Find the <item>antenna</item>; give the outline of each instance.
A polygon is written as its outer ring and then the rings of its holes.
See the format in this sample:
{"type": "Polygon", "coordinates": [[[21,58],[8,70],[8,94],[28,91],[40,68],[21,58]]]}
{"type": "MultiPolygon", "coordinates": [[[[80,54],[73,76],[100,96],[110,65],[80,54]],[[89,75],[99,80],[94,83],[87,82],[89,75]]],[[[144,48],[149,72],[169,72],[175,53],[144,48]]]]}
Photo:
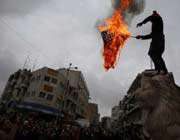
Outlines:
{"type": "Polygon", "coordinates": [[[38,60],[39,56],[36,57],[38,58],[35,58],[32,69],[32,71],[34,71],[37,65],[38,60]]]}
{"type": "Polygon", "coordinates": [[[23,65],[23,69],[28,68],[28,64],[30,61],[30,54],[28,54],[23,65]]]}

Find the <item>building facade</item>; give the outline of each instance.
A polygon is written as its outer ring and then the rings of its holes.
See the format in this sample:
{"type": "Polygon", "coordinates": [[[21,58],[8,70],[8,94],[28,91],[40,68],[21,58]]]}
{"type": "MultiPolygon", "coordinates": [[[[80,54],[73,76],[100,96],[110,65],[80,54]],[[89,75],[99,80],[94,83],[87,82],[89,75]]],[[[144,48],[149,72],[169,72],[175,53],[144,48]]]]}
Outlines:
{"type": "Polygon", "coordinates": [[[87,118],[87,113],[86,111],[88,107],[89,95],[89,91],[81,71],[72,70],[68,69],[57,69],[57,70],[45,67],[32,72],[27,70],[20,70],[16,72],[10,76],[3,93],[2,98],[5,102],[9,104],[9,102],[15,102],[17,107],[22,108],[33,110],[55,115],[64,114],[62,115],[69,114],[73,119],[82,118],[87,118]]]}
{"type": "Polygon", "coordinates": [[[11,105],[12,101],[20,102],[25,95],[25,93],[27,93],[28,88],[30,84],[30,81],[32,74],[30,70],[25,69],[23,70],[19,70],[13,74],[11,74],[7,82],[2,95],[2,100],[6,102],[10,105],[11,105]]]}
{"type": "Polygon", "coordinates": [[[102,128],[109,130],[111,129],[111,117],[106,116],[102,118],[101,119],[101,124],[102,128]]]}
{"type": "Polygon", "coordinates": [[[119,118],[120,107],[118,106],[114,106],[112,109],[111,116],[111,120],[114,121],[118,120],[119,118]]]}
{"type": "Polygon", "coordinates": [[[60,81],[63,80],[59,75],[58,71],[56,70],[45,67],[43,68],[32,72],[32,74],[30,82],[29,87],[23,100],[23,102],[21,102],[20,107],[25,107],[31,109],[32,107],[32,109],[46,113],[54,114],[58,114],[59,110],[58,111],[58,106],[57,99],[61,96],[63,95],[63,89],[61,88],[59,88],[60,81]]]}
{"type": "Polygon", "coordinates": [[[98,105],[94,103],[89,103],[88,106],[87,113],[87,117],[91,125],[99,125],[100,113],[99,115],[98,109],[98,105]]]}
{"type": "Polygon", "coordinates": [[[79,71],[64,69],[59,69],[59,73],[65,77],[66,77],[66,80],[64,82],[65,88],[63,104],[63,110],[68,110],[68,113],[71,114],[76,114],[75,118],[86,118],[86,111],[88,107],[89,95],[89,91],[86,83],[84,79],[83,74],[79,71]]]}

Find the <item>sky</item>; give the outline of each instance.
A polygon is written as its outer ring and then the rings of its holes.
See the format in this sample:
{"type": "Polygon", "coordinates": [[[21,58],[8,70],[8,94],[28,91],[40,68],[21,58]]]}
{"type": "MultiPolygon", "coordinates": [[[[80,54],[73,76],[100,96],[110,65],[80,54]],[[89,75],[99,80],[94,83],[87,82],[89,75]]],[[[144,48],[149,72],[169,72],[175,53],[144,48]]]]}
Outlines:
{"type": "MultiPolygon", "coordinates": [[[[127,42],[125,47],[122,51],[116,68],[107,72],[104,70],[103,65],[102,51],[103,43],[100,34],[97,30],[96,23],[110,15],[112,8],[111,0],[78,0],[74,1],[62,0],[30,0],[26,1],[22,0],[0,0],[0,95],[10,74],[24,67],[31,69],[37,69],[45,66],[53,68],[59,68],[68,67],[69,63],[71,63],[79,68],[83,73],[90,91],[91,98],[91,102],[96,102],[99,106],[99,111],[102,116],[110,116],[112,107],[118,104],[120,99],[122,99],[137,74],[145,70],[150,68],[150,60],[147,54],[150,41],[143,41],[130,38],[127,42]],[[24,64],[27,59],[26,66],[24,64]]],[[[144,25],[143,27],[137,29],[136,24],[151,14],[153,10],[158,10],[164,20],[166,40],[166,50],[163,56],[166,62],[169,71],[174,73],[176,83],[180,85],[180,63],[177,61],[180,59],[179,50],[180,16],[177,15],[180,13],[180,0],[175,0],[171,1],[167,0],[147,0],[144,12],[133,19],[129,29],[133,35],[144,34],[150,33],[151,24],[144,25]]]]}

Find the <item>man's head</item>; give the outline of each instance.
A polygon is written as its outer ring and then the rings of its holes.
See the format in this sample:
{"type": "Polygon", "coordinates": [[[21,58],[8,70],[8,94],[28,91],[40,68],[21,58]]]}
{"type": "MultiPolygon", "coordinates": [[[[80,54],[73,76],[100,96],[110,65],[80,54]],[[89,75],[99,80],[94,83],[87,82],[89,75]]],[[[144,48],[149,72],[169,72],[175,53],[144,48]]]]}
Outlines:
{"type": "Polygon", "coordinates": [[[153,15],[159,15],[159,14],[155,9],[153,12],[153,15]]]}

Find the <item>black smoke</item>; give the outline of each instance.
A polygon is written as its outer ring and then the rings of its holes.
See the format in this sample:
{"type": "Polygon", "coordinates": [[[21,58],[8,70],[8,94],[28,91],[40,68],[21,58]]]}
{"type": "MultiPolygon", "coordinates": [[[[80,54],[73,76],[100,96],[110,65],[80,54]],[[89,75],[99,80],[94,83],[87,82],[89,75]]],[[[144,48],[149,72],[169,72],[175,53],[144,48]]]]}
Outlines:
{"type": "MultiPolygon", "coordinates": [[[[132,0],[132,4],[130,6],[127,10],[123,11],[123,15],[125,20],[128,24],[130,24],[134,16],[138,15],[144,11],[146,1],[144,0],[132,0]]],[[[121,6],[121,1],[124,1],[122,0],[112,0],[113,7],[116,9],[119,9],[121,6]]]]}

